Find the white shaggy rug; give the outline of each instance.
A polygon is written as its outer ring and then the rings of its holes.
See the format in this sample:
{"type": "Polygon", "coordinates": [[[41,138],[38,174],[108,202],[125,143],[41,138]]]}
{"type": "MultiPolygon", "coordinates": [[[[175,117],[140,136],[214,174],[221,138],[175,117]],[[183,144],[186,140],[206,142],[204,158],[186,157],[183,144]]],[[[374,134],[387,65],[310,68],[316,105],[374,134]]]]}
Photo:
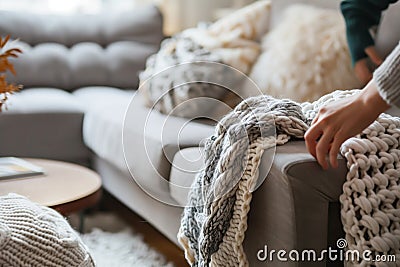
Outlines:
{"type": "Polygon", "coordinates": [[[162,255],[148,247],[148,245],[144,243],[140,236],[133,234],[131,230],[127,228],[119,232],[115,233],[106,232],[95,228],[90,233],[82,235],[82,240],[88,247],[98,267],[140,267],[159,267],[173,267],[173,263],[167,263],[162,255]]]}
{"type": "MultiPolygon", "coordinates": [[[[118,217],[111,213],[100,213],[85,217],[85,233],[80,236],[89,249],[98,267],[174,267],[173,263],[167,263],[163,255],[149,247],[143,240],[142,236],[135,233],[118,217]]],[[[78,224],[79,218],[76,214],[69,217],[70,224],[76,229],[78,224]]]]}

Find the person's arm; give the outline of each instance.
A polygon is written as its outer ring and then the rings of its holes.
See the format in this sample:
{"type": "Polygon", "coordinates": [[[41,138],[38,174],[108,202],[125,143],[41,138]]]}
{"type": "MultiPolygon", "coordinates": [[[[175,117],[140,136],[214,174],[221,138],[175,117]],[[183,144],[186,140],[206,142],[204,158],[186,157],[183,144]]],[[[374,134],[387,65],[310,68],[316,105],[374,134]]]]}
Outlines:
{"type": "Polygon", "coordinates": [[[390,4],[399,1],[397,0],[345,0],[341,2],[341,8],[346,24],[346,34],[353,65],[356,74],[360,81],[365,84],[367,82],[372,78],[372,73],[367,62],[367,58],[371,58],[370,59],[374,65],[378,66],[382,63],[382,59],[375,50],[374,45],[374,41],[371,35],[370,30],[373,26],[377,26],[380,21],[382,12],[387,9],[390,4]]]}
{"type": "Polygon", "coordinates": [[[400,107],[400,42],[389,56],[385,60],[379,68],[375,71],[373,75],[373,79],[376,83],[380,95],[388,104],[393,105],[400,107]]]}
{"type": "Polygon", "coordinates": [[[388,8],[391,3],[397,2],[397,0],[345,0],[341,2],[341,8],[346,24],[346,33],[353,64],[359,60],[367,57],[368,56],[365,51],[366,48],[374,45],[374,41],[370,33],[370,28],[379,24],[382,12],[388,8]]]}
{"type": "Polygon", "coordinates": [[[349,138],[358,134],[371,124],[380,114],[388,109],[392,105],[400,105],[400,42],[397,46],[383,63],[374,73],[373,78],[363,90],[352,96],[329,104],[321,108],[308,131],[306,132],[305,137],[306,144],[309,151],[317,160],[324,169],[328,168],[327,156],[329,156],[331,167],[337,167],[337,155],[343,142],[349,138]]]}

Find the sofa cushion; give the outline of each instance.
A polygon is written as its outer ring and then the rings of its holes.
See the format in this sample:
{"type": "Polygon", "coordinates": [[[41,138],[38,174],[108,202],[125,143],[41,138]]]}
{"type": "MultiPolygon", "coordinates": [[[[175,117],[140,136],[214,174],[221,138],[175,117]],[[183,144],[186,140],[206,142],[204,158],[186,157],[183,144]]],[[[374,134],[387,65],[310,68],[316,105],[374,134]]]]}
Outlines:
{"type": "Polygon", "coordinates": [[[85,142],[99,157],[106,160],[127,173],[128,167],[136,182],[147,192],[155,198],[161,198],[171,204],[177,205],[169,202],[170,197],[168,180],[170,175],[171,164],[175,153],[181,148],[192,147],[213,133],[213,127],[208,125],[179,118],[166,116],[156,111],[151,111],[143,105],[143,100],[140,94],[107,88],[100,89],[86,88],[75,91],[73,94],[88,107],[84,121],[83,133],[85,142]],[[124,144],[120,139],[123,137],[124,144]]]}
{"type": "Polygon", "coordinates": [[[197,146],[214,132],[214,127],[194,120],[175,117],[162,114],[155,110],[150,111],[149,109],[144,107],[140,93],[133,100],[127,111],[123,136],[126,161],[137,183],[148,193],[153,197],[159,200],[172,205],[176,205],[176,203],[170,203],[169,181],[171,166],[175,154],[181,149],[189,147],[197,146]]]}
{"type": "Polygon", "coordinates": [[[135,89],[138,84],[138,72],[144,68],[146,58],[157,51],[163,37],[162,28],[162,16],[156,7],[152,6],[135,10],[129,12],[91,15],[58,16],[30,14],[14,12],[0,11],[0,35],[12,34],[12,37],[21,39],[16,46],[23,50],[23,54],[17,59],[12,60],[18,76],[8,75],[9,81],[22,84],[26,87],[55,87],[70,91],[84,86],[101,85],[135,89]]]}
{"type": "Polygon", "coordinates": [[[69,49],[65,45],[54,43],[44,43],[33,46],[21,42],[16,45],[23,50],[23,54],[16,60],[12,61],[15,66],[17,76],[8,75],[8,81],[22,84],[26,87],[36,87],[40,86],[55,87],[67,90],[72,90],[84,86],[101,85],[118,87],[136,89],[138,82],[138,71],[144,68],[144,63],[147,57],[156,51],[157,45],[146,44],[137,42],[123,41],[117,41],[105,47],[100,46],[100,44],[87,42],[74,45],[69,49]]]}
{"type": "Polygon", "coordinates": [[[6,113],[47,113],[68,112],[72,112],[83,113],[83,106],[69,93],[59,89],[53,88],[37,88],[33,89],[27,89],[9,96],[9,99],[6,104],[6,110],[3,111],[6,113]]]}
{"type": "Polygon", "coordinates": [[[123,155],[122,143],[121,139],[122,135],[122,129],[125,112],[134,93],[133,91],[127,91],[109,87],[88,87],[76,90],[73,95],[79,103],[84,106],[85,112],[85,116],[83,126],[83,138],[86,145],[91,149],[100,157],[105,159],[121,169],[126,171],[125,161],[123,155]]]}
{"type": "Polygon", "coordinates": [[[162,17],[158,9],[154,6],[149,6],[129,11],[114,13],[92,14],[66,15],[47,15],[22,12],[0,11],[0,35],[11,34],[15,37],[34,46],[43,43],[58,43],[70,47],[77,43],[86,42],[93,42],[105,46],[118,41],[133,41],[143,43],[155,44],[159,43],[162,36],[162,17]]]}

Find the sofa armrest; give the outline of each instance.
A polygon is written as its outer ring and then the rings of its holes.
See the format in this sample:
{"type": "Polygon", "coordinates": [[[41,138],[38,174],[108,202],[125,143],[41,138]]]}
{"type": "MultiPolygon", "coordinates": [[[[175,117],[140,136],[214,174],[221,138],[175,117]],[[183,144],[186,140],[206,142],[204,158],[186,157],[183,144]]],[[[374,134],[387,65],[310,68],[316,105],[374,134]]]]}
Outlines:
{"type": "MultiPolygon", "coordinates": [[[[284,145],[277,147],[273,163],[267,177],[261,186],[254,193],[248,221],[248,229],[246,233],[245,248],[252,266],[262,266],[266,264],[257,258],[257,252],[267,244],[269,250],[276,250],[283,249],[287,251],[294,249],[300,250],[309,249],[320,251],[330,246],[335,249],[337,239],[343,236],[343,232],[340,220],[340,206],[339,199],[347,171],[345,160],[339,157],[339,168],[335,169],[323,170],[316,161],[307,151],[304,141],[292,141],[284,145]]],[[[321,262],[311,263],[313,262],[296,263],[280,262],[275,266],[315,266],[320,266],[321,262]]],[[[264,171],[267,160],[263,159],[260,168],[260,174],[264,171]]]]}
{"type": "Polygon", "coordinates": [[[79,112],[39,112],[33,113],[5,113],[0,115],[0,148],[0,156],[9,156],[24,157],[43,158],[71,162],[87,166],[89,166],[91,154],[89,150],[82,141],[82,129],[83,113],[79,112]]]}
{"type": "MultiPolygon", "coordinates": [[[[267,175],[257,190],[254,192],[248,219],[248,228],[245,236],[244,247],[251,266],[265,266],[267,263],[257,258],[257,253],[267,245],[269,251],[283,249],[287,251],[294,249],[314,249],[319,252],[329,246],[335,249],[337,239],[343,236],[343,232],[340,217],[340,206],[339,199],[347,171],[345,160],[339,157],[339,169],[331,169],[324,171],[307,151],[304,141],[291,141],[284,145],[276,147],[276,152],[271,166],[271,153],[264,153],[260,167],[260,180],[263,174],[267,175]]],[[[197,171],[201,169],[203,164],[202,154],[199,148],[184,148],[176,154],[173,161],[170,180],[170,195],[182,206],[186,205],[187,195],[191,184],[197,171]]],[[[276,256],[273,266],[315,266],[321,266],[321,262],[277,262],[276,256]]]]}

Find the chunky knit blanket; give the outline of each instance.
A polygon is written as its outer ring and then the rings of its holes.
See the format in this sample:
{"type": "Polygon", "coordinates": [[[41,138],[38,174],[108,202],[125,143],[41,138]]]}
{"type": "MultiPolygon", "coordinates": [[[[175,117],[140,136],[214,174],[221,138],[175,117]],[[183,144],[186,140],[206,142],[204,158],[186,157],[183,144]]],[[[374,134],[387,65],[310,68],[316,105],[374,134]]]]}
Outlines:
{"type": "MultiPolygon", "coordinates": [[[[189,195],[189,201],[183,213],[178,239],[185,249],[186,258],[192,266],[248,266],[248,262],[242,246],[247,226],[247,217],[252,196],[252,189],[257,182],[260,160],[264,150],[286,143],[290,138],[302,138],[321,106],[352,94],[357,91],[336,91],[312,103],[299,104],[289,100],[278,100],[268,96],[261,96],[248,99],[239,104],[233,111],[222,119],[216,127],[215,134],[208,139],[205,148],[206,158],[204,170],[196,177],[189,195]]],[[[399,183],[400,171],[400,118],[383,114],[360,135],[346,141],[342,146],[341,153],[346,158],[349,170],[340,200],[342,204],[342,221],[349,249],[356,249],[360,251],[370,250],[375,254],[395,254],[399,260],[400,254],[400,187],[399,183]]],[[[359,264],[367,264],[360,259],[359,264]]]]}

